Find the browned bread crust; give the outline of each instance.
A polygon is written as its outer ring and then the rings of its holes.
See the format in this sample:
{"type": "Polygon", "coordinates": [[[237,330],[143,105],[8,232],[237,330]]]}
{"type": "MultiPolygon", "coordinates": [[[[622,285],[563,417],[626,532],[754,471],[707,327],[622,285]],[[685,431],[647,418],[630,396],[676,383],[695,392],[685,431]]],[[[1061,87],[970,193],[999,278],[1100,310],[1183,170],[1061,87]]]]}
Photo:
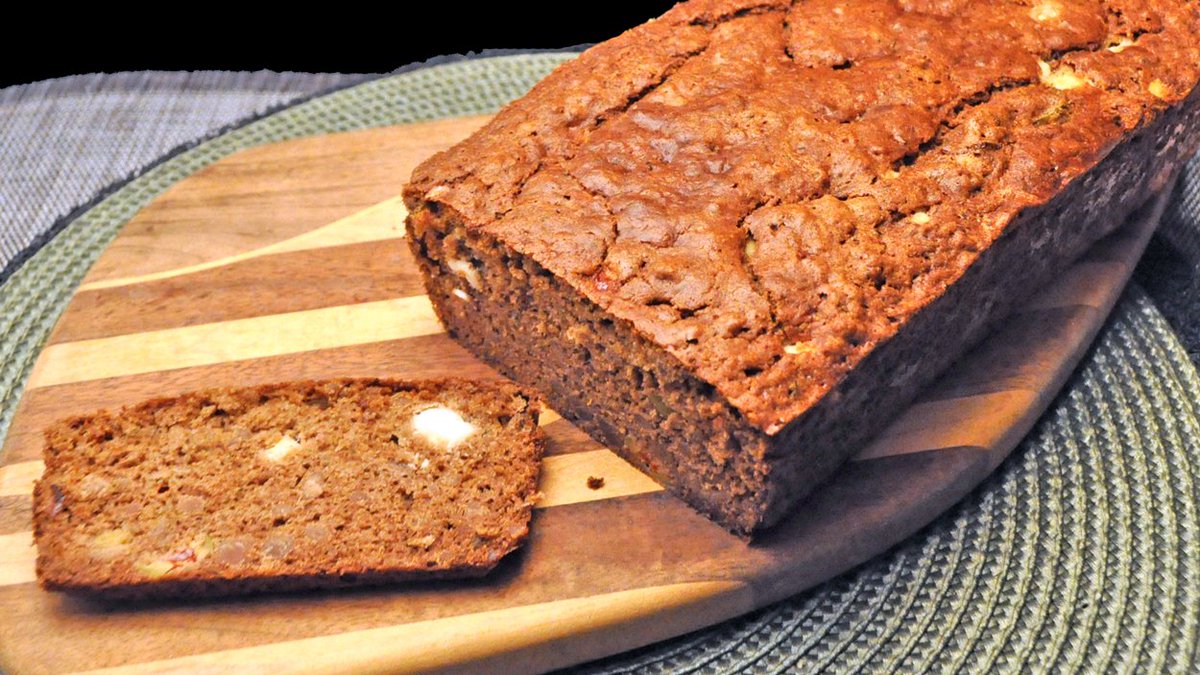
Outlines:
{"type": "Polygon", "coordinates": [[[33,492],[38,581],[47,589],[108,598],[223,595],[270,590],[344,587],[407,580],[481,576],[526,540],[544,442],[537,426],[538,404],[513,385],[447,380],[416,382],[370,379],[342,379],[202,391],[64,420],[46,431],[45,472],[33,492]],[[443,408],[456,412],[473,430],[437,418],[443,408]],[[438,436],[444,428],[467,436],[438,436]]]}
{"type": "Polygon", "coordinates": [[[553,406],[732,530],[748,533],[774,522],[1003,315],[1093,242],[1116,227],[1194,151],[1200,138],[1200,4],[1181,0],[1047,0],[975,3],[959,0],[695,0],[592,49],[560,68],[466,141],[418,166],[405,192],[413,248],[440,316],[454,336],[514,379],[544,391],[553,406]]]}

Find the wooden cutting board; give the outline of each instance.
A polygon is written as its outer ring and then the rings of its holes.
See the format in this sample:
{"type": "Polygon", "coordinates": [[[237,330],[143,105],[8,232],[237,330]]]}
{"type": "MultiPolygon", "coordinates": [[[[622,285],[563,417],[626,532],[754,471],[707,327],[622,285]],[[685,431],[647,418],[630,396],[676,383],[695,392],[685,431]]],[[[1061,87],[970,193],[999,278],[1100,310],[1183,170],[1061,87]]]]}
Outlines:
{"type": "Polygon", "coordinates": [[[343,592],[281,595],[217,602],[168,602],[130,607],[91,604],[43,592],[35,585],[29,491],[40,470],[40,430],[55,418],[196,388],[335,376],[498,376],[445,336],[433,315],[403,241],[401,185],[419,160],[465,136],[486,120],[471,118],[315,137],[251,149],[228,157],[175,185],[132,219],[88,274],[40,355],[6,440],[0,479],[0,655],[6,668],[21,672],[75,671],[114,667],[123,672],[240,668],[281,671],[468,669],[546,669],[612,654],[719,622],[803,590],[872,557],[919,529],[966,494],[1007,455],[1057,393],[1111,308],[1156,223],[1165,198],[1150,204],[1115,235],[1102,242],[938,383],[783,525],[753,544],[740,541],[691,511],[647,477],[552,413],[541,420],[550,439],[531,542],[486,580],[343,592]],[[601,489],[588,489],[589,476],[605,478],[601,489]]]}

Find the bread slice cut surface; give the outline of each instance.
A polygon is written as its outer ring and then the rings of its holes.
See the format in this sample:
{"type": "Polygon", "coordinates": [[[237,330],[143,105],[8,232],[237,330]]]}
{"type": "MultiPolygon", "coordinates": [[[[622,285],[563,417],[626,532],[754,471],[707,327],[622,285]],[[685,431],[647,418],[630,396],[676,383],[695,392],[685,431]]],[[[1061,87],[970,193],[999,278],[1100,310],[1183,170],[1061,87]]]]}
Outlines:
{"type": "Polygon", "coordinates": [[[448,380],[417,382],[370,379],[344,379],[201,391],[65,420],[46,430],[45,472],[34,488],[34,516],[38,579],[45,588],[101,597],[202,596],[304,588],[333,588],[398,581],[483,576],[527,538],[544,440],[537,426],[538,404],[514,385],[448,380]]]}

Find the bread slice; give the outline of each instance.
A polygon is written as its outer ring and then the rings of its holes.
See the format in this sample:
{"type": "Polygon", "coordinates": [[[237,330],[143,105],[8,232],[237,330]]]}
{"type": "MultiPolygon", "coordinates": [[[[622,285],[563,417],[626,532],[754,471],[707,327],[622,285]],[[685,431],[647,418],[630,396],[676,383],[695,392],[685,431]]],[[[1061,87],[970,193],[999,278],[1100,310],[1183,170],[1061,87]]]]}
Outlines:
{"type": "Polygon", "coordinates": [[[537,425],[538,403],[514,386],[454,380],[416,382],[370,379],[345,379],[202,391],[64,420],[46,431],[45,472],[33,491],[38,579],[46,589],[113,598],[222,595],[270,590],[343,587],[407,580],[482,576],[527,538],[544,439],[537,425]]]}

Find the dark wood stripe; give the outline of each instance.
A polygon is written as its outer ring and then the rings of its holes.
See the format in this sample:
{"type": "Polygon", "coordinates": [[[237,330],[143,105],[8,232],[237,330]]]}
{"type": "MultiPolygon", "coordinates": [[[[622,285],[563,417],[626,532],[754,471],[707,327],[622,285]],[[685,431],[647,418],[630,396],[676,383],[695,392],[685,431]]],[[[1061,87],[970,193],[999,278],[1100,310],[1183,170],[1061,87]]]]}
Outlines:
{"type": "Polygon", "coordinates": [[[758,607],[794,594],[796,588],[808,588],[846,570],[881,552],[923,527],[966,494],[1008,455],[994,448],[954,447],[847,463],[828,481],[779,525],[755,539],[753,550],[766,555],[766,561],[747,555],[753,574],[746,575],[754,588],[758,607]],[[804,566],[795,565],[796,560],[805,560],[804,566]]]}
{"type": "Polygon", "coordinates": [[[1119,263],[1126,266],[1130,265],[1130,251],[1136,246],[1145,246],[1138,243],[1149,239],[1149,235],[1142,232],[1142,228],[1129,226],[1130,223],[1137,223],[1151,216],[1159,204],[1159,200],[1152,198],[1125,221],[1126,225],[1094,244],[1079,258],[1078,262],[1108,262],[1119,263]]]}
{"type": "Polygon", "coordinates": [[[1018,389],[1042,391],[1055,369],[1061,364],[1064,354],[1070,352],[1097,320],[1097,309],[1085,306],[1067,306],[1021,313],[1004,322],[996,331],[953,366],[950,372],[920,395],[916,403],[945,400],[1018,389]]]}
{"type": "Polygon", "coordinates": [[[958,445],[935,448],[913,452],[903,453],[896,455],[889,455],[851,460],[857,463],[882,461],[894,457],[900,457],[944,453],[973,453],[978,454],[991,453],[995,452],[995,448],[971,445],[958,445]]]}
{"type": "Polygon", "coordinates": [[[543,427],[547,439],[546,456],[561,455],[607,449],[604,445],[594,440],[567,420],[560,420],[543,427]]]}
{"type": "MultiPolygon", "coordinates": [[[[61,417],[135,403],[144,399],[207,387],[238,386],[285,380],[347,376],[420,377],[455,376],[494,379],[500,376],[477,360],[445,334],[259,359],[38,388],[28,391],[13,422],[6,444],[6,461],[13,462],[40,458],[42,428],[61,417]]],[[[1063,349],[1086,328],[1096,310],[1088,307],[1063,307],[1027,313],[1006,325],[936,386],[928,390],[918,402],[935,401],[1015,389],[1040,390],[1063,349]]],[[[548,452],[555,454],[596,449],[600,446],[568,423],[557,422],[546,427],[550,440],[548,452]]]]}
{"type": "Polygon", "coordinates": [[[38,657],[60,672],[116,664],[95,662],[97,655],[113,654],[112,644],[130,635],[153,631],[156,639],[131,641],[121,652],[122,661],[139,662],[425,620],[684,581],[694,572],[698,578],[734,578],[749,547],[667,495],[656,493],[603,501],[569,505],[536,512],[527,547],[505,560],[485,579],[378,589],[285,594],[237,600],[142,603],[135,606],[104,605],[43,593],[33,583],[0,588],[0,605],[12,609],[0,627],[0,640],[15,645],[15,628],[26,634],[52,630],[57,637],[50,645],[22,639],[22,648],[46,651],[23,655],[23,663],[38,657]],[[678,566],[686,561],[695,561],[695,569],[678,566]]]}
{"type": "Polygon", "coordinates": [[[50,339],[50,344],[342,305],[347,305],[423,294],[425,289],[403,238],[387,240],[269,255],[177,277],[80,293],[73,298],[50,339]]]}

